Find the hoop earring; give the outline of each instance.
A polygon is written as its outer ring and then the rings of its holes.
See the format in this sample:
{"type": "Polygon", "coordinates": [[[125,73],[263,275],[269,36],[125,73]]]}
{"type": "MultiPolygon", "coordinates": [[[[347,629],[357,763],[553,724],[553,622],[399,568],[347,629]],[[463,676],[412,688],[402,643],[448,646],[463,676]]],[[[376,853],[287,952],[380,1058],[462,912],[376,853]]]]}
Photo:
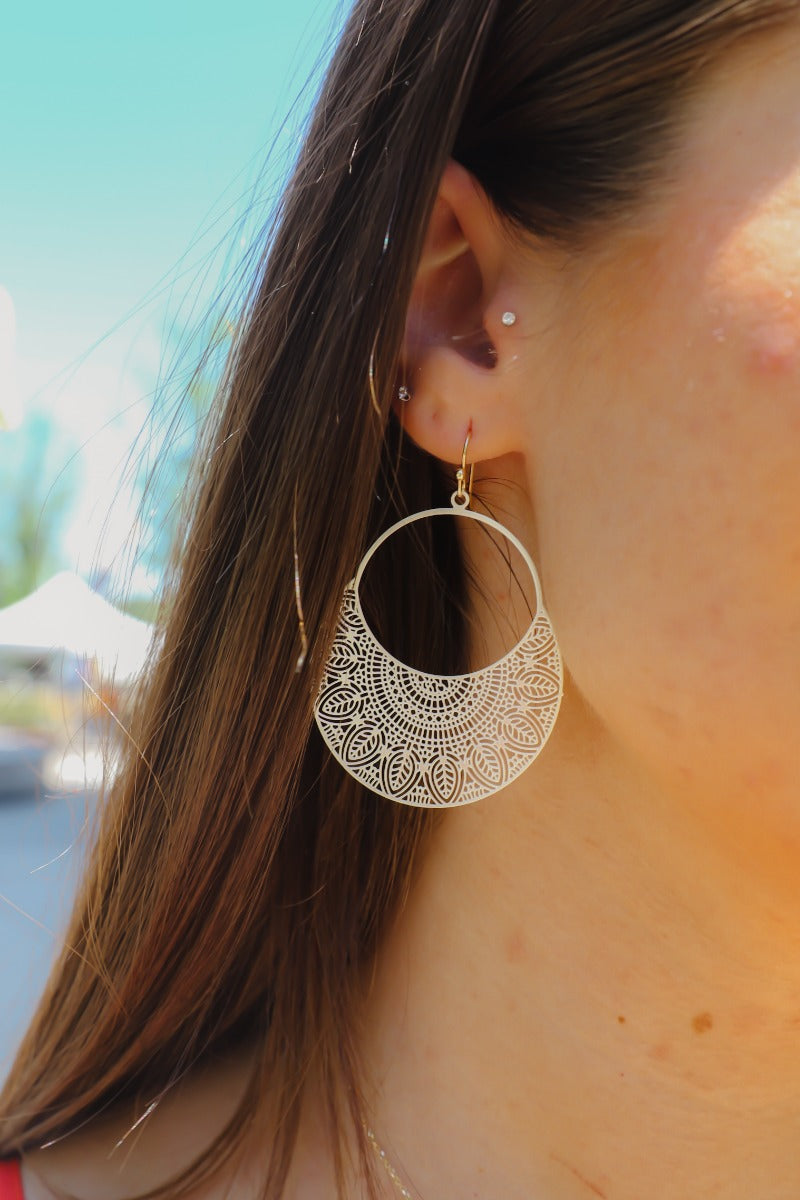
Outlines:
{"type": "Polygon", "coordinates": [[[423,510],[397,522],[377,538],[364,554],[354,577],[345,590],[338,627],[314,707],[315,720],[328,747],[348,773],[371,791],[403,804],[434,808],[464,805],[498,792],[529,767],[544,747],[555,723],[563,691],[563,667],[555,635],[543,602],[538,574],[529,553],[515,535],[499,522],[471,509],[472,470],[466,487],[467,434],[450,506],[423,510]],[[518,549],[534,581],[537,607],[531,624],[516,645],[496,662],[477,671],[455,676],[440,676],[413,669],[390,654],[376,638],[365,619],[358,591],[366,567],[378,548],[401,528],[423,519],[440,516],[469,518],[499,533],[518,549]]]}

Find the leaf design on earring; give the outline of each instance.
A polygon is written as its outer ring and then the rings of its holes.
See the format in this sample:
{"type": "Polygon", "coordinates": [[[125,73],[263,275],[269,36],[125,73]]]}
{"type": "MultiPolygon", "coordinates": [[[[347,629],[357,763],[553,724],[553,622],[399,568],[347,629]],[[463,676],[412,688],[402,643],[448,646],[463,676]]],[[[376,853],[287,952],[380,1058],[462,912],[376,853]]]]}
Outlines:
{"type": "Polygon", "coordinates": [[[362,718],[357,723],[351,726],[346,735],[343,745],[343,751],[348,760],[355,766],[363,765],[373,761],[386,746],[380,729],[371,721],[366,721],[362,718]]]}
{"type": "Polygon", "coordinates": [[[418,787],[420,771],[413,755],[406,747],[392,751],[387,751],[382,764],[381,771],[382,793],[394,797],[402,797],[416,785],[418,787]]]}
{"type": "Polygon", "coordinates": [[[531,708],[505,712],[500,722],[499,731],[504,741],[504,746],[507,752],[515,752],[523,754],[529,751],[531,747],[541,747],[547,738],[543,726],[531,708]]]}
{"type": "Polygon", "coordinates": [[[347,676],[338,675],[334,673],[331,677],[331,682],[320,694],[318,701],[318,710],[322,720],[335,723],[351,723],[363,711],[363,698],[349,686],[349,680],[347,676]]]}
{"type": "Polygon", "coordinates": [[[452,755],[444,753],[439,755],[430,765],[427,774],[433,802],[437,805],[451,805],[462,789],[464,773],[452,755]]]}
{"type": "Polygon", "coordinates": [[[468,764],[478,780],[491,788],[502,787],[505,765],[498,743],[482,739],[474,745],[468,764]]]}

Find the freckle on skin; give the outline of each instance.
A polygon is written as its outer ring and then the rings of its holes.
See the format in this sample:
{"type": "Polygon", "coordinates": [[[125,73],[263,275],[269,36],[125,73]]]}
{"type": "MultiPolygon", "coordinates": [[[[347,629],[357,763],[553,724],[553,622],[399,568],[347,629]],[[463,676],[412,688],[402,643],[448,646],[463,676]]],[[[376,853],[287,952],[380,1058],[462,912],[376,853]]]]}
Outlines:
{"type": "Polygon", "coordinates": [[[707,1012],[703,1012],[694,1017],[692,1021],[692,1026],[695,1032],[699,1034],[705,1033],[713,1028],[713,1018],[711,1014],[707,1012]]]}
{"type": "Polygon", "coordinates": [[[507,940],[505,946],[505,952],[507,961],[512,964],[523,961],[526,957],[527,949],[525,941],[521,931],[517,928],[510,936],[507,940]]]}

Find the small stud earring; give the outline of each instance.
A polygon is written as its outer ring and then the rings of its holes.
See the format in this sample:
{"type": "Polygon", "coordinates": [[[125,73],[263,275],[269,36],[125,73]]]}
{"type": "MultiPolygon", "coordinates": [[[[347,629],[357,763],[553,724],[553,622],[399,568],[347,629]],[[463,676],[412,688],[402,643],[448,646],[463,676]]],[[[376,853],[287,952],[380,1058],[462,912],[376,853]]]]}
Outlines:
{"type": "Polygon", "coordinates": [[[516,323],[517,317],[515,313],[511,311],[507,311],[502,314],[501,320],[503,325],[507,327],[513,326],[516,323]]]}
{"type": "Polygon", "coordinates": [[[405,385],[401,385],[398,390],[398,397],[401,402],[408,403],[411,398],[411,390],[405,385]]]}

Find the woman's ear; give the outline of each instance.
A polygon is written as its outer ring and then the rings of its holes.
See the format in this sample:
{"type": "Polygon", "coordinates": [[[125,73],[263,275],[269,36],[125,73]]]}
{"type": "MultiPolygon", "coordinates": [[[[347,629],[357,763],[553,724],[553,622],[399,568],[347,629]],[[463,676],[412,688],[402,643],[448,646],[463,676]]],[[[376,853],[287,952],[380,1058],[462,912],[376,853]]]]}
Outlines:
{"type": "Polygon", "coordinates": [[[508,266],[513,247],[492,205],[471,174],[452,160],[444,173],[426,237],[407,318],[402,377],[398,386],[410,392],[410,400],[397,399],[397,411],[407,432],[423,449],[446,462],[458,462],[467,431],[471,426],[471,454],[475,460],[493,458],[520,448],[520,432],[512,399],[517,331],[513,299],[515,288],[508,266]]]}

